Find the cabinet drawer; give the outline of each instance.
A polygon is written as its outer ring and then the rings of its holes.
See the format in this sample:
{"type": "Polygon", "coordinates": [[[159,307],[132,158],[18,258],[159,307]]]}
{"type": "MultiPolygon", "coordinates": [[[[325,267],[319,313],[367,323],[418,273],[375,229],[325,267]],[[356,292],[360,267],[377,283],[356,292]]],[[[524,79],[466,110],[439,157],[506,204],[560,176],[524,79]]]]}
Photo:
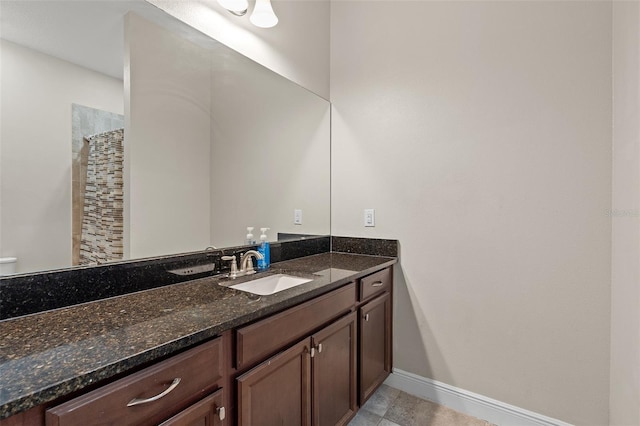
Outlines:
{"type": "Polygon", "coordinates": [[[377,294],[390,290],[392,278],[391,268],[387,268],[385,269],[365,277],[360,280],[360,301],[363,301],[377,294]]]}
{"type": "Polygon", "coordinates": [[[311,332],[339,315],[352,309],[356,300],[355,283],[351,283],[339,289],[302,304],[243,328],[237,330],[237,340],[236,363],[237,368],[247,367],[261,360],[305,336],[311,332]]]}
{"type": "Polygon", "coordinates": [[[157,424],[206,395],[216,387],[216,382],[220,381],[223,371],[223,350],[221,338],[204,344],[74,399],[46,411],[46,425],[53,426],[108,424],[117,425],[146,425],[157,424]],[[135,401],[149,399],[164,393],[165,395],[155,400],[130,406],[135,401]]]}
{"type": "Polygon", "coordinates": [[[218,426],[222,425],[226,417],[226,411],[223,405],[223,390],[221,389],[177,414],[170,419],[160,424],[159,426],[194,426],[199,425],[214,426],[218,426]]]}

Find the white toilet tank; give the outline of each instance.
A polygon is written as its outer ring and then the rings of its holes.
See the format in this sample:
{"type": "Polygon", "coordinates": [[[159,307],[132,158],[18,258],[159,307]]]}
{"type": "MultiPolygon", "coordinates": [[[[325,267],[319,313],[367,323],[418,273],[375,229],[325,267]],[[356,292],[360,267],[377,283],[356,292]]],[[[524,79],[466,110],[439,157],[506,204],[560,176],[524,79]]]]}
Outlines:
{"type": "Polygon", "coordinates": [[[0,276],[7,275],[15,274],[16,272],[17,257],[4,257],[0,259],[0,276]]]}

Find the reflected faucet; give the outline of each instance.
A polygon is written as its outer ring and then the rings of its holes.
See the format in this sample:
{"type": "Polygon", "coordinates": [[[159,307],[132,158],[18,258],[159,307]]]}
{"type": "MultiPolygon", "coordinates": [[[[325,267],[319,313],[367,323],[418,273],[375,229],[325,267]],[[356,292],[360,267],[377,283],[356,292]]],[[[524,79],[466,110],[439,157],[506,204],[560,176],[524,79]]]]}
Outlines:
{"type": "Polygon", "coordinates": [[[229,278],[234,279],[241,276],[255,274],[256,272],[254,269],[252,260],[251,259],[252,256],[258,259],[263,259],[263,255],[255,250],[249,250],[241,255],[240,265],[242,269],[238,270],[236,262],[236,256],[222,256],[221,259],[227,261],[231,261],[230,265],[231,269],[229,274],[229,278]]]}

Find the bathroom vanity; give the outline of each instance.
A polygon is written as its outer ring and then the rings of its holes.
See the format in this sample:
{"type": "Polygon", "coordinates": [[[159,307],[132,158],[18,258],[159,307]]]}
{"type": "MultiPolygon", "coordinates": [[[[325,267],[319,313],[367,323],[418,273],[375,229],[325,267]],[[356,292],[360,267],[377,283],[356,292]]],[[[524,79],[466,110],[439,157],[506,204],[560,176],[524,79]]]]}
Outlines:
{"type": "Polygon", "coordinates": [[[325,253],[272,264],[271,273],[283,273],[312,279],[307,283],[264,297],[227,288],[228,281],[215,276],[7,320],[0,323],[5,337],[2,355],[3,386],[0,425],[87,425],[93,417],[102,424],[224,425],[297,424],[329,425],[346,424],[391,371],[392,268],[397,258],[340,253],[325,253]]]}

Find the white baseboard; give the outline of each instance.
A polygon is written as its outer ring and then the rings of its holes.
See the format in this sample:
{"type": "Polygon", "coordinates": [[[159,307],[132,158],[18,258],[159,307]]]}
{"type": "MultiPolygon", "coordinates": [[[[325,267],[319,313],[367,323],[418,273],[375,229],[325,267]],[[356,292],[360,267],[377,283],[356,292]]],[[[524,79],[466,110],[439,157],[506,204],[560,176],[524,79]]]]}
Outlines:
{"type": "Polygon", "coordinates": [[[489,422],[501,426],[572,426],[568,423],[558,420],[471,392],[440,382],[409,373],[395,368],[392,374],[386,379],[385,384],[421,398],[429,400],[463,413],[489,422]]]}

